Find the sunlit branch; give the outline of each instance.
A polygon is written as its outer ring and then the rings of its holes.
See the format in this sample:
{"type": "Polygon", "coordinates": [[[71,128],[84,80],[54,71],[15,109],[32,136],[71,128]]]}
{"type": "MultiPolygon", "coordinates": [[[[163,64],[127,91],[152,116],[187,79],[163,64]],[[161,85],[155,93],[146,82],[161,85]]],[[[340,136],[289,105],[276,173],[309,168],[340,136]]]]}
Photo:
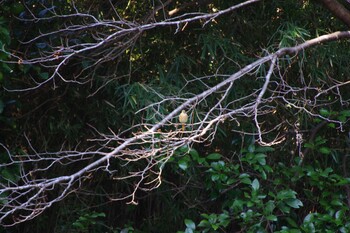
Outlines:
{"type": "MultiPolygon", "coordinates": [[[[299,92],[306,91],[305,88],[289,86],[279,71],[284,68],[278,62],[286,55],[295,55],[321,43],[350,38],[350,31],[344,31],[321,36],[292,47],[284,48],[260,58],[231,75],[222,75],[223,79],[214,85],[206,84],[206,77],[194,77],[186,83],[200,83],[206,89],[199,93],[189,93],[185,96],[167,96],[150,90],[163,99],[138,110],[135,114],[141,114],[149,110],[153,112],[159,121],[155,123],[150,119],[146,119],[121,132],[115,132],[111,129],[109,134],[102,133],[91,126],[100,137],[88,140],[96,145],[83,151],[63,149],[57,152],[37,152],[30,144],[30,139],[27,140],[32,152],[17,155],[13,154],[3,145],[7,152],[8,162],[2,163],[0,167],[15,167],[19,169],[20,176],[16,182],[8,178],[1,178],[0,183],[0,224],[9,226],[33,219],[53,204],[59,202],[72,192],[82,189],[84,183],[97,172],[107,173],[109,177],[117,182],[124,181],[130,182],[131,192],[123,195],[108,196],[110,200],[126,200],[130,203],[137,204],[137,191],[142,190],[149,191],[158,187],[161,183],[161,176],[166,163],[175,155],[179,148],[191,148],[194,143],[210,143],[214,138],[221,123],[227,121],[233,121],[239,130],[240,118],[252,119],[258,132],[241,132],[257,136],[257,142],[263,145],[274,145],[280,143],[283,137],[278,136],[283,133],[279,131],[281,123],[268,128],[264,127],[264,117],[277,111],[275,101],[280,101],[294,109],[336,124],[342,127],[342,122],[321,115],[313,110],[319,99],[324,93],[335,90],[340,93],[340,89],[350,82],[338,83],[334,82],[314,95],[314,102],[298,97],[299,92]],[[241,79],[251,79],[252,83],[256,81],[256,72],[263,64],[269,67],[265,76],[257,78],[264,80],[257,89],[246,90],[247,95],[226,103],[229,94],[241,79]],[[179,113],[185,109],[191,117],[184,130],[180,130],[181,124],[177,121],[179,113]],[[171,102],[178,106],[165,116],[159,111],[160,107],[165,106],[171,102]],[[66,175],[49,173],[57,168],[69,168],[66,175]],[[135,166],[134,170],[123,173],[120,169],[131,164],[135,166]],[[208,98],[215,98],[215,104],[208,105],[208,98]],[[272,85],[280,87],[273,90],[272,85]],[[117,161],[118,166],[113,165],[117,161]]],[[[57,57],[53,54],[20,61],[24,64],[42,64],[55,67],[53,73],[47,80],[29,88],[15,91],[29,91],[40,87],[58,77],[65,82],[79,82],[64,77],[61,71],[70,59],[83,53],[97,51],[93,66],[97,66],[109,59],[118,57],[135,43],[143,31],[165,26],[177,25],[205,19],[205,24],[221,15],[258,1],[251,0],[218,12],[209,14],[184,15],[158,22],[142,25],[126,22],[109,22],[102,27],[110,27],[114,29],[110,34],[98,35],[94,44],[66,45],[57,57]],[[107,46],[121,39],[126,40],[114,49],[107,46]]],[[[94,25],[99,27],[101,22],[93,17],[94,25]]],[[[87,25],[83,25],[73,29],[75,30],[85,30],[87,25]]],[[[50,34],[43,34],[30,41],[32,42],[50,34]]],[[[14,58],[23,59],[16,55],[6,52],[14,58]]],[[[317,87],[305,87],[315,91],[317,87]]],[[[71,17],[83,17],[78,14],[71,17]]]]}

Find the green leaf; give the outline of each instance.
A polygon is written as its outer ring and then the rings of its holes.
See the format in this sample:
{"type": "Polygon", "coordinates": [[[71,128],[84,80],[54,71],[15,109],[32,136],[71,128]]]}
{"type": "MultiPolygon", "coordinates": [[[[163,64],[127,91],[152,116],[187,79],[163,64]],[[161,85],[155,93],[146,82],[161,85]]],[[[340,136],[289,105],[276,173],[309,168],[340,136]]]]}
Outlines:
{"type": "Polygon", "coordinates": [[[331,152],[330,148],[326,147],[322,147],[319,149],[320,153],[325,154],[330,154],[331,152]]]}
{"type": "Polygon", "coordinates": [[[335,215],[335,217],[338,221],[338,219],[342,219],[343,218],[345,213],[344,214],[344,210],[340,210],[336,212],[335,215]]]}
{"type": "Polygon", "coordinates": [[[252,183],[251,184],[251,185],[253,189],[254,191],[255,189],[255,191],[259,189],[260,185],[258,180],[256,179],[254,179],[252,183]]]}
{"type": "Polygon", "coordinates": [[[209,154],[206,158],[209,160],[217,160],[221,158],[223,156],[221,154],[217,153],[213,153],[209,154]]]}
{"type": "Polygon", "coordinates": [[[290,207],[284,204],[285,203],[280,203],[279,202],[278,207],[281,211],[285,213],[289,213],[290,211],[290,207]]]}
{"type": "Polygon", "coordinates": [[[273,215],[269,215],[265,217],[267,218],[266,219],[270,221],[277,221],[277,219],[278,221],[277,216],[273,215]]]}
{"type": "Polygon", "coordinates": [[[336,118],[343,123],[345,123],[347,119],[345,116],[341,115],[336,118]]]}
{"type": "Polygon", "coordinates": [[[241,183],[250,185],[252,183],[250,178],[242,178],[241,181],[241,183]]]}
{"type": "Polygon", "coordinates": [[[202,163],[206,162],[205,158],[198,158],[197,162],[200,164],[204,164],[202,163]]]}
{"type": "Polygon", "coordinates": [[[185,219],[184,221],[187,228],[189,228],[193,230],[196,228],[195,224],[192,220],[188,219],[185,219]]]}
{"type": "Polygon", "coordinates": [[[225,166],[225,162],[223,161],[219,161],[217,162],[212,162],[211,165],[212,168],[217,171],[221,171],[225,166]]]}
{"type": "Polygon", "coordinates": [[[313,149],[315,147],[313,143],[306,143],[305,142],[304,147],[307,148],[313,149]]]}
{"type": "Polygon", "coordinates": [[[240,174],[239,178],[241,179],[245,178],[250,177],[250,175],[246,173],[241,173],[243,174],[240,174]]]}
{"type": "Polygon", "coordinates": [[[342,115],[348,117],[350,117],[350,110],[344,110],[339,113],[342,115]]]}
{"type": "Polygon", "coordinates": [[[255,159],[259,162],[260,165],[266,165],[266,159],[265,159],[267,156],[265,154],[259,153],[255,155],[255,159]]]}
{"type": "Polygon", "coordinates": [[[303,206],[303,203],[298,199],[292,199],[294,198],[285,200],[285,203],[291,207],[297,209],[303,206]]]}
{"type": "Polygon", "coordinates": [[[191,148],[189,152],[189,153],[192,157],[193,160],[198,161],[199,157],[199,153],[196,151],[198,150],[196,150],[192,148],[191,148]]]}
{"type": "Polygon", "coordinates": [[[2,71],[6,72],[5,71],[8,73],[11,73],[13,71],[8,64],[4,63],[2,63],[2,71]]]}
{"type": "Polygon", "coordinates": [[[320,136],[318,136],[315,141],[315,145],[321,145],[326,143],[327,141],[328,140],[320,136]]]}
{"type": "Polygon", "coordinates": [[[255,148],[255,152],[258,153],[262,153],[271,152],[275,151],[274,148],[270,147],[264,147],[258,146],[260,147],[255,148]]]}
{"type": "Polygon", "coordinates": [[[337,184],[337,185],[341,185],[350,184],[350,178],[342,178],[337,184]]]}
{"type": "Polygon", "coordinates": [[[178,148],[178,151],[181,153],[186,153],[191,149],[187,146],[182,146],[178,148]]]}
{"type": "Polygon", "coordinates": [[[90,216],[93,218],[102,217],[106,217],[106,214],[103,212],[98,212],[100,213],[95,212],[90,216]]]}
{"type": "Polygon", "coordinates": [[[41,72],[43,73],[39,73],[39,75],[42,79],[46,79],[45,80],[49,78],[49,73],[47,72],[41,72]]]}
{"type": "Polygon", "coordinates": [[[303,221],[304,225],[306,223],[309,223],[313,221],[314,219],[314,213],[311,213],[306,216],[305,217],[303,221]]]}
{"type": "Polygon", "coordinates": [[[211,176],[211,180],[214,182],[220,179],[220,174],[214,174],[211,176]]]}
{"type": "Polygon", "coordinates": [[[280,200],[291,199],[295,199],[296,195],[296,192],[292,190],[281,190],[283,191],[279,191],[277,195],[277,199],[280,200]]]}
{"type": "Polygon", "coordinates": [[[226,212],[225,210],[225,212],[219,215],[218,218],[220,222],[224,222],[229,219],[229,216],[226,212]]]}
{"type": "Polygon", "coordinates": [[[275,206],[274,201],[271,200],[267,202],[265,206],[264,211],[266,213],[271,214],[275,208],[275,206]]]}
{"type": "Polygon", "coordinates": [[[16,170],[9,168],[5,168],[1,171],[1,175],[0,177],[2,177],[8,180],[15,182],[18,180],[18,176],[16,172],[16,170]]]}
{"type": "Polygon", "coordinates": [[[322,108],[321,110],[320,108],[320,115],[321,115],[325,117],[329,116],[330,114],[330,112],[326,109],[322,108]]]}
{"type": "Polygon", "coordinates": [[[83,224],[78,221],[77,221],[72,224],[72,225],[77,228],[80,229],[84,229],[85,228],[83,224]]]}
{"type": "Polygon", "coordinates": [[[213,224],[211,225],[212,229],[216,231],[220,226],[216,224],[213,224]]]}
{"type": "Polygon", "coordinates": [[[210,224],[208,220],[204,219],[203,221],[202,219],[198,225],[198,227],[207,227],[205,228],[210,227],[210,224]]]}
{"type": "Polygon", "coordinates": [[[261,172],[261,176],[263,179],[264,180],[268,179],[267,178],[266,172],[262,170],[261,172]]]}
{"type": "Polygon", "coordinates": [[[249,145],[248,150],[248,152],[253,153],[255,152],[255,146],[256,145],[253,144],[249,145]]]}
{"type": "Polygon", "coordinates": [[[284,220],[286,220],[290,226],[297,228],[298,226],[298,225],[292,218],[288,217],[284,220]]]}
{"type": "Polygon", "coordinates": [[[332,200],[331,203],[332,205],[337,206],[344,206],[344,204],[338,199],[334,199],[336,200],[332,200]]]}
{"type": "Polygon", "coordinates": [[[188,166],[188,164],[187,160],[182,159],[178,162],[178,166],[183,170],[187,170],[188,166]]]}
{"type": "Polygon", "coordinates": [[[86,216],[85,218],[86,214],[85,216],[81,216],[79,217],[79,221],[83,221],[82,222],[89,220],[88,219],[86,216]]]}

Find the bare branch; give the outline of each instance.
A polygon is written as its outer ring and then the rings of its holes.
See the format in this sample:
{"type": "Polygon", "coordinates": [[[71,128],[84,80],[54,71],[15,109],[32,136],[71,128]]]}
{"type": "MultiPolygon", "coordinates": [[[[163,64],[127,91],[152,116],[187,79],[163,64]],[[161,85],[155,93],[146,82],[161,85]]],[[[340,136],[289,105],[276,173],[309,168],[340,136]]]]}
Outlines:
{"type": "Polygon", "coordinates": [[[14,60],[5,62],[17,64],[37,64],[54,68],[54,72],[45,81],[35,81],[34,85],[30,87],[22,89],[12,89],[6,91],[11,91],[20,92],[33,90],[53,81],[58,78],[65,82],[87,83],[86,77],[79,78],[80,74],[72,79],[64,78],[61,73],[63,69],[72,59],[80,56],[85,57],[94,58],[94,63],[90,66],[95,68],[100,66],[106,62],[117,60],[119,56],[123,54],[127,49],[132,48],[134,44],[142,34],[143,32],[161,27],[177,26],[179,30],[179,26],[196,21],[205,20],[204,26],[215,18],[243,7],[261,1],[259,0],[249,0],[220,11],[213,13],[203,13],[185,14],[159,22],[140,24],[122,19],[117,21],[111,20],[100,20],[89,14],[78,13],[67,15],[57,15],[45,18],[37,18],[33,15],[32,21],[38,22],[59,19],[73,19],[80,20],[82,24],[74,24],[71,26],[64,26],[62,29],[42,34],[30,40],[22,43],[28,44],[36,42],[54,35],[68,35],[71,33],[81,33],[95,29],[98,31],[106,31],[109,33],[94,33],[92,36],[95,41],[91,43],[77,43],[67,40],[63,43],[55,46],[51,45],[51,51],[46,54],[39,54],[37,58],[26,59],[14,53],[6,51],[2,47],[0,50],[9,56],[14,60]]]}
{"type": "Polygon", "coordinates": [[[350,12],[340,3],[336,0],[318,0],[322,3],[323,3],[326,8],[334,15],[349,27],[350,27],[350,12]]]}
{"type": "MultiPolygon", "coordinates": [[[[179,148],[190,148],[195,143],[210,143],[214,138],[221,123],[227,121],[234,121],[238,128],[233,130],[239,131],[239,118],[252,119],[258,132],[241,132],[257,136],[257,141],[263,145],[276,145],[284,139],[280,127],[285,121],[267,128],[263,119],[275,113],[279,101],[291,108],[336,124],[341,128],[343,123],[321,115],[313,109],[318,107],[324,94],[330,91],[337,91],[341,97],[342,89],[350,82],[337,82],[331,79],[330,84],[324,87],[299,87],[289,85],[280,71],[283,69],[279,62],[283,61],[285,54],[294,55],[305,52],[306,49],[326,42],[350,38],[350,30],[321,36],[292,47],[284,48],[260,58],[231,75],[222,75],[222,80],[212,86],[204,82],[208,77],[192,77],[186,85],[198,84],[204,87],[204,91],[184,96],[165,96],[154,91],[162,100],[138,110],[135,114],[142,114],[149,110],[160,120],[156,123],[151,119],[144,119],[122,132],[116,133],[111,130],[109,135],[95,130],[99,137],[89,140],[97,145],[84,151],[62,149],[57,152],[38,152],[28,143],[32,153],[18,155],[12,154],[3,144],[2,147],[7,150],[7,162],[0,164],[0,168],[14,167],[19,170],[20,177],[1,177],[0,182],[0,225],[10,226],[33,219],[55,203],[59,202],[71,193],[82,189],[85,183],[96,173],[107,174],[110,180],[130,182],[131,193],[107,194],[110,200],[126,200],[132,204],[137,204],[137,191],[142,190],[149,191],[159,187],[163,170],[171,157],[176,155],[179,148]],[[241,79],[264,80],[257,89],[246,90],[246,95],[237,99],[228,101],[228,95],[241,79]],[[187,110],[189,121],[184,131],[180,130],[181,123],[177,122],[179,113],[183,110],[187,110]],[[158,109],[171,103],[177,106],[168,115],[163,115],[158,109]],[[262,69],[263,64],[268,66],[267,74],[263,77],[256,77],[257,70],[262,69]],[[306,99],[304,92],[317,90],[312,99],[306,99]],[[125,174],[122,169],[132,163],[132,168],[125,174]],[[52,170],[64,168],[66,172],[55,174],[52,170]],[[213,106],[209,104],[209,98],[215,99],[213,106]]],[[[249,0],[216,13],[204,14],[185,14],[159,22],[150,23],[141,25],[135,22],[129,22],[120,18],[116,21],[101,21],[95,18],[78,13],[64,16],[55,16],[48,19],[59,17],[89,18],[84,25],[65,26],[61,30],[45,33],[25,43],[32,43],[53,34],[73,32],[77,33],[93,28],[102,28],[101,33],[93,34],[94,42],[78,44],[67,41],[60,46],[52,44],[51,51],[34,58],[25,59],[13,53],[5,52],[14,59],[12,63],[35,64],[52,67],[54,71],[48,79],[42,82],[35,80],[36,84],[25,89],[19,89],[11,91],[27,91],[35,89],[58,78],[65,82],[87,82],[82,73],[69,79],[62,74],[65,64],[75,57],[91,55],[93,62],[89,68],[93,69],[108,61],[118,58],[138,40],[143,32],[159,27],[179,25],[200,20],[204,21],[204,26],[215,18],[244,6],[257,2],[259,0],[249,0]]],[[[340,100],[342,104],[349,103],[350,100],[340,100]]]]}

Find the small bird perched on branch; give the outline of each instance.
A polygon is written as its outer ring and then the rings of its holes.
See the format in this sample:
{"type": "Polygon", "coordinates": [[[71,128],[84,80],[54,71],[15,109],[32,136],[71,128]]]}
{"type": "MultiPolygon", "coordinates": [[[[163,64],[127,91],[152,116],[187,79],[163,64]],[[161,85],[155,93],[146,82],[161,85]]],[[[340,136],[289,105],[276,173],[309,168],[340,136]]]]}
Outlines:
{"type": "Polygon", "coordinates": [[[182,110],[182,111],[179,116],[179,122],[182,123],[182,131],[186,130],[185,129],[185,124],[186,124],[188,120],[188,116],[186,112],[184,111],[186,110],[182,110]]]}

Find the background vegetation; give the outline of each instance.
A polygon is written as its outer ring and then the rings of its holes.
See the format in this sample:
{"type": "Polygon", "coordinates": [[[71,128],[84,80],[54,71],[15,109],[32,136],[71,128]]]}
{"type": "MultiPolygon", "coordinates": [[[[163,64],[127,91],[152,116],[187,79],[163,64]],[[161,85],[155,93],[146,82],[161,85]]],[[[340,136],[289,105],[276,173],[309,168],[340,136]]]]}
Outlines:
{"type": "MultiPolygon", "coordinates": [[[[4,52],[0,54],[0,84],[2,88],[0,96],[0,142],[13,154],[67,150],[83,150],[96,147],[97,142],[90,140],[99,137],[96,131],[108,134],[110,129],[121,132],[146,119],[152,119],[152,111],[139,116],[135,112],[170,95],[189,97],[204,90],[205,86],[188,83],[195,77],[212,76],[204,81],[210,87],[223,79],[220,74],[230,75],[260,57],[284,47],[295,45],[324,34],[346,29],[346,25],[337,19],[317,1],[261,1],[216,18],[205,26],[198,22],[182,25],[179,32],[177,25],[155,28],[135,37],[135,42],[112,59],[107,59],[101,64],[94,65],[94,56],[105,51],[86,52],[65,64],[62,74],[72,79],[80,74],[79,83],[55,79],[32,90],[24,91],[10,91],[28,88],[49,78],[54,71],[49,65],[27,64],[20,61],[46,55],[65,40],[74,41],[78,44],[92,42],[98,34],[109,34],[108,28],[92,28],[77,32],[64,32],[33,41],[35,37],[79,22],[78,19],[54,18],[43,20],[57,14],[74,14],[76,9],[100,19],[115,19],[115,10],[124,19],[140,24],[161,20],[173,9],[179,9],[172,17],[192,12],[213,12],[224,9],[242,1],[171,1],[149,19],[149,12],[161,2],[143,1],[58,1],[29,0],[25,1],[0,1],[0,47],[22,59],[15,60],[4,52]]],[[[108,174],[97,171],[77,190],[36,218],[11,227],[1,228],[0,232],[215,232],[350,232],[349,212],[350,194],[348,169],[350,100],[349,85],[342,85],[322,96],[308,113],[292,106],[278,98],[272,100],[275,110],[261,117],[266,129],[279,125],[284,141],[276,145],[262,146],[257,143],[256,126],[252,120],[239,115],[235,120],[221,123],[211,143],[205,142],[179,148],[165,166],[160,187],[149,192],[139,191],[137,195],[138,205],[129,205],[124,201],[111,201],[107,193],[130,193],[128,182],[117,182],[108,178],[108,174]]],[[[288,99],[313,100],[319,90],[349,80],[349,57],[350,45],[348,41],[333,41],[310,49],[293,57],[287,57],[278,63],[286,83],[296,91],[284,90],[288,99]]],[[[244,97],[264,82],[259,77],[266,74],[268,67],[262,67],[257,71],[255,79],[242,79],[236,82],[225,101],[229,102],[244,97]]],[[[0,183],[6,183],[6,178],[18,183],[20,174],[17,166],[0,167],[0,183]]],[[[46,176],[69,173],[69,167],[55,166],[46,176]]],[[[0,163],[8,163],[6,148],[0,153],[0,163]]],[[[157,110],[165,115],[175,107],[170,105],[157,110]]],[[[135,163],[120,168],[120,172],[127,174],[135,163]]],[[[207,105],[213,105],[217,99],[209,97],[207,105]]],[[[90,163],[92,159],[82,162],[81,166],[90,163]]],[[[276,135],[266,135],[272,140],[276,135]]],[[[128,36],[120,40],[132,40],[128,36]]]]}

